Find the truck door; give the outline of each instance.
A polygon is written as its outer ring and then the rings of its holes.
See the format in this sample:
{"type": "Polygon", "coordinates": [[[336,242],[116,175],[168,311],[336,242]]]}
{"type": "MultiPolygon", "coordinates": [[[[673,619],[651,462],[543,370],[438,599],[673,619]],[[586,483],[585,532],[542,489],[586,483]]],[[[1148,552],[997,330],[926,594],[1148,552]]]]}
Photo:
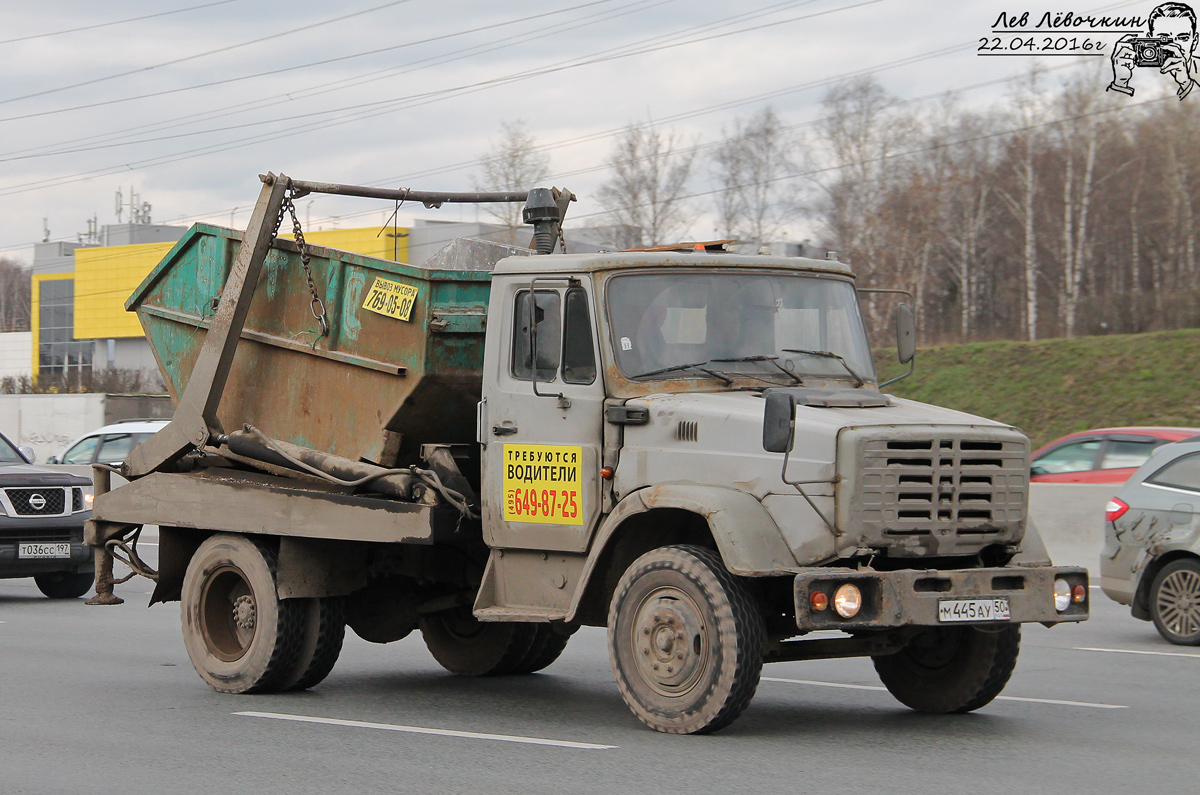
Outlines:
{"type": "Polygon", "coordinates": [[[479,432],[483,453],[483,527],[485,539],[492,547],[579,552],[586,550],[590,532],[599,516],[600,496],[599,476],[604,389],[598,370],[594,303],[590,281],[560,278],[519,282],[511,280],[493,284],[479,432]]]}

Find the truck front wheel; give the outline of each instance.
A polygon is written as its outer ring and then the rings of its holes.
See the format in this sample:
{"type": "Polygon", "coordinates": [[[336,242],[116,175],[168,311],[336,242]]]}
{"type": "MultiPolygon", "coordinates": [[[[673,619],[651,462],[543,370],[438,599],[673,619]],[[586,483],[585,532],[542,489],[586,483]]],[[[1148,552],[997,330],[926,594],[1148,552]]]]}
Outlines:
{"type": "Polygon", "coordinates": [[[714,732],[733,722],[749,704],[759,683],[765,642],[763,624],[755,601],[740,581],[728,572],[717,553],[699,546],[681,545],[658,548],[638,558],[623,575],[615,589],[608,616],[608,640],[610,659],[620,693],[631,710],[645,724],[658,731],[681,734],[714,732]]]}
{"type": "Polygon", "coordinates": [[[896,699],[914,710],[933,713],[966,713],[980,708],[992,701],[1005,687],[1015,666],[1020,645],[1020,625],[1014,624],[995,629],[983,629],[972,626],[931,628],[916,636],[907,646],[897,653],[873,658],[874,665],[882,682],[896,699]]]}
{"type": "Polygon", "coordinates": [[[268,544],[235,534],[216,534],[203,541],[186,568],[181,595],[182,628],[186,650],[197,672],[215,691],[231,693],[269,692],[289,685],[298,668],[306,621],[303,600],[278,598],[276,588],[277,552],[268,544]]]}

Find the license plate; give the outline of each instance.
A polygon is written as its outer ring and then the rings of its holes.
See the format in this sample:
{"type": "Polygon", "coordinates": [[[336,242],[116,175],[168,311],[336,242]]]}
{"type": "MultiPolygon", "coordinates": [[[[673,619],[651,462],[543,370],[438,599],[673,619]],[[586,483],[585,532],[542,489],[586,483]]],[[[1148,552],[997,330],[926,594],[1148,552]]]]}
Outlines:
{"type": "Polygon", "coordinates": [[[71,553],[71,543],[23,543],[18,545],[18,558],[69,558],[71,553]]]}
{"type": "Polygon", "coordinates": [[[941,600],[938,606],[938,620],[943,623],[956,622],[1004,621],[1011,620],[1009,600],[1005,597],[941,600]]]}

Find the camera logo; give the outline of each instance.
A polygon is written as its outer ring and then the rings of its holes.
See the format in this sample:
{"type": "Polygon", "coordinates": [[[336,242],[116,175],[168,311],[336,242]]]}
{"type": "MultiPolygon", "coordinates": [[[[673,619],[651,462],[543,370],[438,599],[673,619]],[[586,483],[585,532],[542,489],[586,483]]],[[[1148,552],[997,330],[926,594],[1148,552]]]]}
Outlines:
{"type": "Polygon", "coordinates": [[[1148,36],[1125,35],[1115,44],[1111,58],[1113,79],[1106,89],[1133,96],[1135,89],[1130,84],[1136,67],[1157,69],[1159,74],[1167,75],[1175,82],[1177,97],[1184,100],[1197,84],[1200,75],[1195,59],[1197,40],[1197,17],[1191,6],[1180,2],[1165,2],[1154,8],[1148,18],[1148,36]]]}

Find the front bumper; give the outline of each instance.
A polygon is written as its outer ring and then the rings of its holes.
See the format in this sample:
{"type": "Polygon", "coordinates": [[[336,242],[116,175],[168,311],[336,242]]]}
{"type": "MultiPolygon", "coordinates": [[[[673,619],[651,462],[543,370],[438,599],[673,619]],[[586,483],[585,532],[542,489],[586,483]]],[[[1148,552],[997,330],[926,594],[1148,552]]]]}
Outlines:
{"type": "Polygon", "coordinates": [[[83,544],[83,522],[91,516],[90,512],[82,512],[71,515],[55,517],[0,517],[0,578],[28,577],[39,574],[68,571],[89,571],[93,564],[93,549],[83,544]],[[18,557],[19,543],[57,543],[70,542],[70,556],[62,558],[33,558],[23,559],[18,557]]]}
{"type": "Polygon", "coordinates": [[[797,627],[803,631],[834,629],[848,631],[852,630],[966,624],[975,625],[1037,622],[1047,625],[1088,619],[1090,595],[1087,570],[1081,567],[1011,567],[947,571],[909,570],[887,572],[829,568],[808,570],[795,576],[794,589],[797,627]],[[988,598],[1007,597],[1011,617],[1004,621],[945,623],[939,620],[939,603],[945,600],[988,598]],[[834,611],[832,605],[821,611],[811,610],[809,597],[815,589],[830,595],[843,583],[854,583],[863,594],[863,605],[858,615],[846,620],[834,611]],[[1058,578],[1066,580],[1071,586],[1082,585],[1088,595],[1081,604],[1071,603],[1063,613],[1054,609],[1053,582],[1058,578]]]}

